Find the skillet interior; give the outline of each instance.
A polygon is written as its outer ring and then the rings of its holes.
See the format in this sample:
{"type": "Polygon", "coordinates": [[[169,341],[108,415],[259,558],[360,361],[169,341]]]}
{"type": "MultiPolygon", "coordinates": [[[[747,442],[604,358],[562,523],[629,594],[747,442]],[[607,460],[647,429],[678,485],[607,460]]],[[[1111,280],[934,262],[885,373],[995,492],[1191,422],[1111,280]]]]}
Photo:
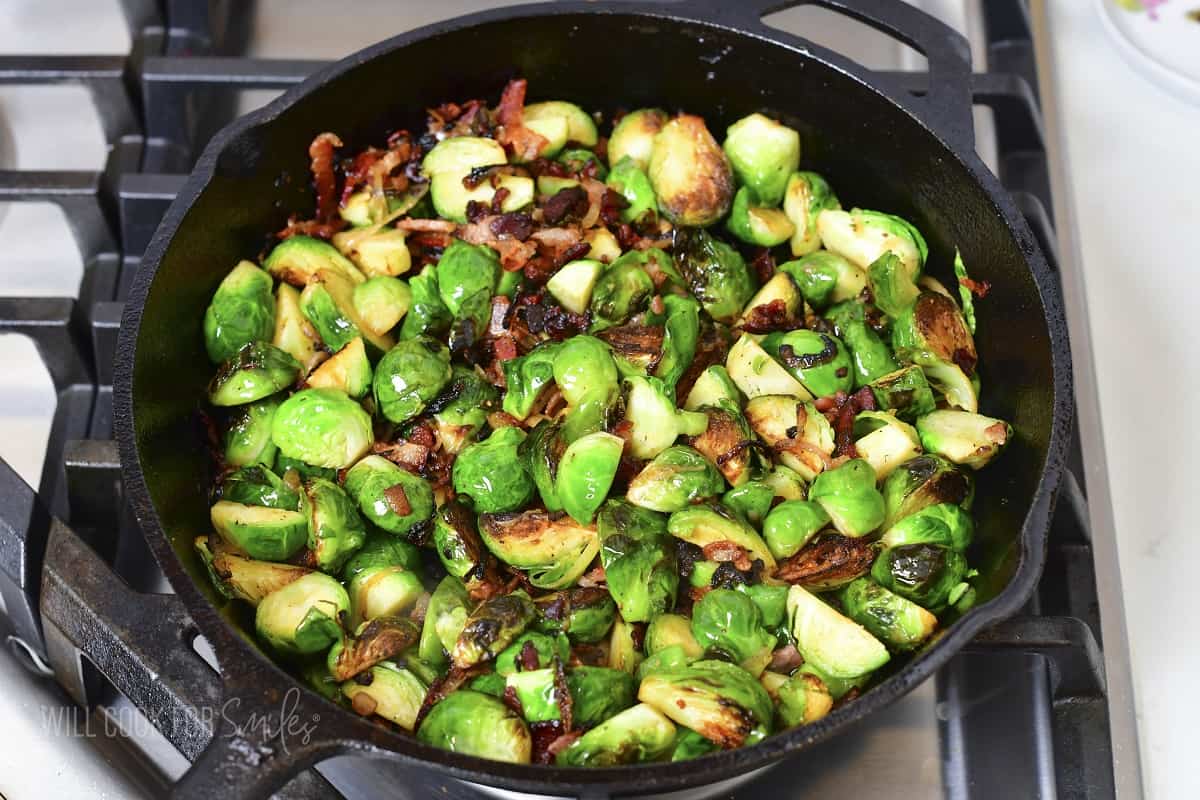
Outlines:
{"type": "MultiPolygon", "coordinates": [[[[145,480],[139,511],[146,533],[177,590],[192,602],[202,633],[231,643],[217,648],[240,658],[261,658],[197,601],[196,589],[215,602],[215,593],[190,547],[193,536],[208,531],[208,466],[195,415],[213,369],[204,354],[200,319],[215,287],[237,260],[258,255],[291,212],[311,210],[306,149],[315,133],[332,129],[344,139],[347,152],[382,139],[397,126],[421,131],[424,107],[480,96],[494,102],[506,80],[517,75],[529,78],[530,100],[568,99],[602,111],[651,105],[700,113],[719,139],[727,124],[753,110],[776,116],[803,133],[803,167],[824,173],[847,208],[857,205],[895,212],[913,221],[930,242],[930,272],[952,286],[950,264],[956,245],[975,278],[990,281],[993,291],[978,307],[984,392],[981,411],[1012,421],[1018,437],[1000,462],[979,475],[976,509],[980,604],[1003,592],[1024,557],[1039,566],[1049,499],[1038,491],[1045,466],[1056,480],[1060,431],[1054,431],[1056,357],[1061,369],[1066,337],[1057,311],[1048,318],[1028,261],[1044,267],[1028,232],[1005,203],[991,196],[977,179],[978,161],[963,162],[912,117],[859,80],[796,50],[719,28],[632,15],[560,13],[532,18],[506,18],[408,43],[376,46],[371,58],[315,88],[301,102],[277,109],[207,153],[197,173],[212,165],[211,181],[199,175],[179,200],[155,240],[140,272],[133,298],[145,295],[144,307],[127,319],[125,343],[136,333],[136,352],[118,351],[134,364],[119,368],[131,416],[118,419],[122,439],[137,446],[138,464],[124,468],[136,505],[145,480]],[[175,554],[161,545],[163,531],[175,554]]],[[[719,755],[690,766],[654,767],[659,778],[680,787],[705,774],[704,762],[731,773],[832,731],[860,712],[900,695],[937,665],[907,671],[804,733],[795,731],[744,753],[719,755]]],[[[528,778],[557,780],[565,771],[506,767],[438,752],[433,759],[462,766],[483,766],[493,782],[529,785],[528,778]]],[[[941,662],[957,643],[934,643],[917,662],[941,662]]],[[[576,782],[634,773],[626,769],[568,776],[576,782]]],[[[410,752],[423,750],[400,738],[384,735],[386,746],[410,752]]]]}

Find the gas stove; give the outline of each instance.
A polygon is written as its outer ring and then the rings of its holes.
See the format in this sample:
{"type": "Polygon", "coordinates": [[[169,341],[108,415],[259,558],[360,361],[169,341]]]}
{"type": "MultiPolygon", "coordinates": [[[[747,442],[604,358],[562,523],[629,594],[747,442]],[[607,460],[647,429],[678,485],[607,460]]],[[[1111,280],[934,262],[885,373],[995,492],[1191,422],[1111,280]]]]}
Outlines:
{"type": "MultiPolygon", "coordinates": [[[[38,55],[0,55],[0,206],[0,239],[12,261],[0,291],[0,335],[0,355],[10,366],[0,385],[0,632],[13,657],[0,656],[0,716],[14,719],[15,750],[0,756],[0,796],[163,796],[211,736],[215,672],[203,665],[182,667],[171,655],[184,641],[129,641],[130,619],[158,618],[164,633],[188,628],[122,500],[118,457],[112,437],[112,366],[123,298],[148,241],[205,142],[221,125],[301,80],[324,63],[387,35],[496,4],[449,0],[437,4],[362,2],[340,17],[313,0],[196,3],[185,0],[119,0],[105,8],[60,0],[75,28],[51,26],[38,55]],[[29,92],[51,84],[61,96],[46,101],[29,92]],[[68,126],[44,124],[53,113],[66,114],[68,126]],[[90,99],[96,114],[79,110],[90,99]]],[[[1090,446],[1088,419],[1095,419],[1096,399],[1068,207],[1053,156],[1053,101],[1044,76],[1051,67],[1036,44],[1043,19],[1022,0],[929,0],[915,3],[967,33],[975,52],[976,137],[980,153],[1015,197],[1062,281],[1071,317],[1082,437],[1076,437],[1054,520],[1045,575],[1022,614],[984,633],[928,683],[851,731],[732,787],[709,787],[706,797],[1087,798],[1141,796],[1121,605],[1110,577],[1115,568],[1102,453],[1090,446]]],[[[399,798],[513,796],[387,762],[343,757],[324,762],[288,786],[289,797],[399,798]]],[[[832,13],[803,7],[772,14],[767,20],[887,72],[919,94],[927,77],[919,53],[832,13]]],[[[6,28],[37,28],[42,4],[18,1],[6,28]]],[[[31,51],[27,43],[0,39],[0,52],[31,51]]]]}

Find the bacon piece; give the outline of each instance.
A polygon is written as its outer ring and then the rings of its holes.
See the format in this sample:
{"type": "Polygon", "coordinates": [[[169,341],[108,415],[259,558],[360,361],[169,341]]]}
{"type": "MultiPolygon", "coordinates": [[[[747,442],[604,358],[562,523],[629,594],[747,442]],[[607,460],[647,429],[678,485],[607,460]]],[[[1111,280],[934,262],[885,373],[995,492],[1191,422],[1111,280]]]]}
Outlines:
{"type": "Polygon", "coordinates": [[[803,322],[794,318],[788,311],[786,302],[782,299],[776,299],[767,303],[754,306],[741,324],[741,328],[749,333],[764,334],[779,331],[792,330],[803,327],[803,322]]]}
{"type": "Polygon", "coordinates": [[[523,671],[532,671],[539,668],[539,657],[537,649],[532,641],[526,641],[519,652],[518,656],[518,660],[523,671]]]}
{"type": "Polygon", "coordinates": [[[394,443],[376,442],[372,447],[372,452],[381,455],[396,464],[414,472],[422,468],[425,464],[430,452],[430,447],[401,439],[394,443]]]}
{"type": "Polygon", "coordinates": [[[753,563],[744,548],[729,540],[720,540],[706,545],[702,551],[707,560],[719,562],[730,562],[739,572],[749,572],[753,567],[753,563]]]}
{"type": "Polygon", "coordinates": [[[412,513],[412,507],[402,484],[396,484],[384,490],[383,495],[386,505],[396,514],[400,516],[406,516],[412,513]]]}
{"type": "Polygon", "coordinates": [[[968,277],[960,277],[958,281],[960,285],[966,287],[976,298],[981,299],[986,297],[991,288],[991,284],[987,281],[980,281],[974,280],[968,277]]]}
{"type": "Polygon", "coordinates": [[[504,89],[495,114],[500,125],[496,135],[497,140],[521,160],[528,161],[534,159],[548,142],[545,138],[525,126],[522,120],[527,81],[521,78],[509,82],[504,89]]]}
{"type": "Polygon", "coordinates": [[[323,132],[316,136],[309,147],[310,165],[316,197],[316,220],[323,223],[330,223],[337,215],[336,181],[334,173],[334,151],[344,145],[337,135],[329,132],[323,132]]]}
{"type": "Polygon", "coordinates": [[[395,222],[395,227],[401,230],[412,232],[437,233],[454,234],[460,226],[450,220],[405,218],[395,222]]]}

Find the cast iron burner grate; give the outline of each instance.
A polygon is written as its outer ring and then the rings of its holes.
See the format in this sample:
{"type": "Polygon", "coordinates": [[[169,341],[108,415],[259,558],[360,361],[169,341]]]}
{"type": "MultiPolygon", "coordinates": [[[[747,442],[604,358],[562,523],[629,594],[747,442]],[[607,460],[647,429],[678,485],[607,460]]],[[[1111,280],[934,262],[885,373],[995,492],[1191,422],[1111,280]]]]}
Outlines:
{"type": "MultiPolygon", "coordinates": [[[[11,84],[81,83],[91,90],[111,150],[101,172],[0,171],[0,201],[53,202],[62,207],[84,257],[85,274],[78,298],[0,298],[0,332],[30,336],[51,375],[59,399],[38,494],[0,460],[0,579],[14,646],[33,666],[45,664],[79,704],[91,708],[117,686],[186,758],[194,758],[211,736],[211,722],[199,709],[220,703],[217,674],[193,659],[181,661],[171,653],[191,644],[179,641],[177,630],[195,630],[172,596],[162,594],[160,577],[121,499],[119,464],[112,436],[112,364],[123,299],[143,250],[202,147],[220,123],[231,118],[238,90],[285,88],[299,82],[324,62],[236,58],[238,19],[250,4],[192,3],[185,0],[121,0],[135,42],[129,57],[0,56],[0,82],[11,84]],[[122,640],[127,618],[158,618],[165,637],[155,647],[141,648],[122,640]],[[89,642],[94,664],[82,659],[77,646],[89,642]]],[[[933,792],[951,798],[1031,797],[1104,798],[1114,796],[1113,754],[1087,500],[1080,448],[1076,439],[1055,515],[1045,575],[1023,614],[986,631],[937,675],[936,684],[939,751],[933,792]]],[[[995,112],[1000,177],[1025,214],[1053,268],[1059,266],[1028,8],[1021,0],[999,0],[985,4],[989,71],[974,75],[974,100],[995,112]]],[[[374,761],[371,768],[330,764],[322,770],[346,795],[311,770],[291,783],[285,793],[293,797],[381,796],[475,798],[480,790],[425,772],[374,761]]],[[[867,725],[767,772],[726,797],[806,797],[821,770],[837,769],[867,725]]],[[[892,797],[894,775],[864,763],[857,767],[853,792],[892,797]],[[875,787],[864,774],[876,770],[875,787]]],[[[924,73],[895,73],[914,94],[923,92],[924,73]]]]}

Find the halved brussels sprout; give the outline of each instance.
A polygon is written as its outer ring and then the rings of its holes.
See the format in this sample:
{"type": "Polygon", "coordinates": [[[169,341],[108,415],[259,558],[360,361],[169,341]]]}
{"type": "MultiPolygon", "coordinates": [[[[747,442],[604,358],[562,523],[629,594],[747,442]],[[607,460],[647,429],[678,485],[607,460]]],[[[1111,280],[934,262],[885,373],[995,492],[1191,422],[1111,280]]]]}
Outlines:
{"type": "Polygon", "coordinates": [[[868,267],[868,278],[874,303],[885,313],[892,317],[898,317],[908,310],[915,302],[920,292],[903,262],[894,252],[887,251],[868,267]]]}
{"type": "Polygon", "coordinates": [[[702,118],[694,115],[680,115],[663,126],[654,140],[647,171],[663,214],[669,221],[680,226],[705,226],[714,223],[728,212],[734,189],[733,173],[728,159],[708,130],[702,118]]]}
{"type": "Polygon", "coordinates": [[[398,337],[403,340],[411,339],[424,335],[439,336],[448,330],[452,320],[451,314],[442,301],[437,284],[435,267],[431,264],[425,266],[419,274],[411,278],[408,283],[412,298],[410,307],[404,318],[398,337]]]}
{"type": "Polygon", "coordinates": [[[896,357],[900,362],[919,366],[931,386],[944,396],[947,404],[954,408],[973,413],[978,411],[978,375],[970,377],[956,364],[942,359],[929,350],[910,348],[896,349],[896,357]]]}
{"type": "Polygon", "coordinates": [[[778,266],[778,270],[791,275],[806,301],[816,309],[822,309],[831,304],[852,300],[858,297],[867,284],[867,275],[865,271],[841,256],[825,250],[817,250],[798,260],[787,262],[778,266]]]}
{"type": "Polygon", "coordinates": [[[898,255],[913,282],[920,276],[928,254],[928,249],[924,239],[915,227],[900,217],[880,212],[855,208],[849,212],[832,209],[822,210],[817,219],[817,230],[825,248],[846,258],[864,271],[887,251],[898,255]]]}
{"type": "Polygon", "coordinates": [[[230,358],[249,342],[271,339],[275,326],[275,302],[272,292],[273,281],[268,274],[251,262],[242,260],[220,283],[205,313],[203,326],[207,353],[212,363],[220,363],[230,358]]]}
{"type": "Polygon", "coordinates": [[[462,580],[448,574],[439,583],[430,597],[418,646],[418,654],[422,661],[440,667],[447,663],[446,653],[453,649],[470,613],[470,598],[462,580]]]}
{"type": "Polygon", "coordinates": [[[600,539],[600,556],[609,591],[620,609],[622,617],[630,622],[647,622],[674,606],[679,579],[674,546],[668,538],[665,517],[655,512],[637,507],[628,502],[613,499],[605,503],[597,515],[597,526],[600,539]]]}
{"type": "Polygon", "coordinates": [[[223,438],[225,465],[239,467],[257,464],[268,466],[273,465],[277,449],[271,439],[271,424],[280,401],[274,397],[244,406],[234,412],[223,438]]]}
{"type": "Polygon", "coordinates": [[[608,142],[607,153],[610,165],[614,167],[628,156],[641,169],[646,169],[650,161],[656,136],[669,120],[669,116],[665,111],[655,108],[646,108],[632,111],[624,116],[615,126],[608,142]]]}
{"type": "Polygon", "coordinates": [[[275,246],[263,263],[263,268],[275,278],[299,288],[304,288],[320,270],[335,272],[355,284],[363,282],[365,277],[354,264],[329,243],[309,236],[296,235],[285,239],[275,246]]]}
{"type": "Polygon", "coordinates": [[[377,715],[409,731],[413,729],[427,690],[425,684],[410,671],[390,662],[384,662],[371,667],[364,677],[345,681],[340,688],[356,713],[364,716],[377,715]]]}
{"type": "Polygon", "coordinates": [[[732,542],[747,551],[752,559],[761,559],[767,570],[774,570],[776,562],[762,538],[748,524],[726,509],[716,505],[694,505],[672,514],[668,521],[668,532],[673,536],[702,548],[717,542],[732,542]]]}
{"type": "Polygon", "coordinates": [[[735,407],[710,407],[702,410],[707,419],[707,426],[702,432],[692,437],[689,443],[699,452],[715,464],[731,486],[740,486],[750,479],[752,473],[757,473],[759,459],[749,424],[735,407]]]}
{"type": "Polygon", "coordinates": [[[559,463],[555,483],[555,493],[562,503],[565,511],[580,524],[590,524],[596,512],[607,496],[619,467],[625,442],[622,438],[601,430],[578,438],[566,448],[559,463]]]}
{"type": "Polygon", "coordinates": [[[770,697],[754,676],[738,666],[721,661],[703,660],[679,669],[654,672],[643,680],[639,689],[638,699],[656,709],[674,721],[699,733],[723,748],[730,748],[758,742],[770,733],[773,709],[770,697]]]}
{"type": "Polygon", "coordinates": [[[800,402],[793,397],[764,395],[752,399],[746,404],[745,415],[752,429],[772,449],[783,464],[794,471],[804,480],[811,480],[827,468],[835,448],[834,433],[829,421],[809,403],[800,402]]]}
{"type": "Polygon", "coordinates": [[[573,667],[567,674],[567,681],[573,704],[572,714],[575,724],[586,727],[597,725],[635,704],[637,685],[632,676],[625,672],[609,668],[582,666],[573,667]]]}
{"type": "Polygon", "coordinates": [[[382,415],[392,422],[404,422],[420,414],[429,403],[440,394],[452,377],[449,351],[445,345],[427,336],[401,341],[384,355],[376,367],[373,384],[376,403],[382,415]]]}
{"type": "Polygon", "coordinates": [[[590,730],[557,755],[556,762],[559,766],[600,767],[659,760],[670,751],[675,739],[675,727],[669,719],[650,705],[641,703],[619,713],[590,730]]]}
{"type": "Polygon", "coordinates": [[[791,238],[790,247],[793,256],[803,256],[817,251],[821,246],[821,240],[817,230],[817,218],[824,209],[840,209],[838,198],[824,178],[815,172],[802,171],[792,173],[788,179],[783,198],[783,210],[793,225],[795,230],[791,238]]]}
{"type": "Polygon", "coordinates": [[[217,590],[225,597],[243,600],[256,606],[267,595],[312,572],[306,567],[252,559],[230,551],[220,540],[206,536],[194,538],[194,547],[207,569],[217,590]]]}
{"type": "Polygon", "coordinates": [[[792,374],[773,359],[751,335],[744,333],[728,352],[726,365],[730,378],[747,398],[752,399],[767,395],[784,395],[803,400],[812,399],[812,394],[792,374]]]}
{"type": "Polygon", "coordinates": [[[755,279],[738,251],[700,228],[676,230],[674,254],[680,270],[695,297],[715,321],[732,324],[756,290],[755,279]]]}
{"type": "Polygon", "coordinates": [[[775,497],[785,500],[807,499],[807,488],[803,478],[798,472],[786,466],[778,464],[761,479],[772,488],[775,497]]]}
{"type": "Polygon", "coordinates": [[[663,299],[666,315],[661,353],[654,374],[666,385],[673,398],[677,383],[687,371],[694,359],[700,336],[701,325],[699,313],[701,305],[690,297],[683,297],[672,294],[663,299]]]}
{"type": "Polygon", "coordinates": [[[272,425],[272,438],[283,456],[300,460],[307,464],[337,469],[348,467],[369,451],[374,441],[373,428],[370,415],[357,403],[342,392],[330,389],[305,389],[291,395],[277,410],[272,425]]]}
{"type": "Polygon", "coordinates": [[[466,580],[476,577],[481,577],[489,556],[478,533],[475,513],[461,502],[452,501],[441,506],[434,517],[433,541],[438,557],[448,573],[458,578],[466,580]]]}
{"type": "Polygon", "coordinates": [[[635,673],[643,659],[643,655],[635,640],[635,629],[633,625],[625,620],[618,614],[613,626],[609,642],[608,667],[631,674],[635,673]]]}
{"type": "Polygon", "coordinates": [[[213,505],[210,512],[210,518],[214,529],[224,541],[237,550],[257,559],[271,561],[282,561],[288,559],[302,548],[307,535],[307,523],[305,515],[293,510],[244,504],[223,500],[213,505]]]}
{"type": "Polygon", "coordinates": [[[563,101],[545,101],[524,106],[522,120],[528,126],[540,120],[557,118],[564,120],[567,128],[566,141],[575,143],[584,147],[594,147],[598,141],[598,133],[592,117],[576,104],[563,101]]]}
{"type": "Polygon", "coordinates": [[[921,453],[920,441],[916,429],[887,412],[867,411],[859,414],[855,420],[853,432],[856,437],[855,445],[858,455],[869,463],[874,470],[878,481],[884,480],[896,467],[921,453]]]}
{"type": "Polygon", "coordinates": [[[477,511],[485,513],[496,513],[510,511],[524,507],[532,499],[536,486],[517,450],[527,435],[519,428],[510,426],[494,430],[487,439],[467,446],[457,455],[452,468],[452,476],[455,492],[471,498],[477,511]]]}
{"type": "Polygon", "coordinates": [[[973,338],[958,307],[952,299],[937,292],[925,291],[919,294],[913,304],[894,319],[892,330],[892,345],[895,350],[921,350],[930,352],[940,361],[956,365],[969,376],[973,374],[978,357],[973,338]]]}
{"type": "Polygon", "coordinates": [[[582,526],[565,515],[556,515],[536,509],[518,513],[500,514],[485,513],[479,519],[481,536],[489,549],[497,558],[514,567],[527,571],[531,583],[538,588],[557,589],[572,585],[587,569],[599,550],[598,534],[594,528],[582,526]]]}
{"type": "MultiPolygon", "coordinates": [[[[584,240],[590,244],[591,248],[585,255],[585,259],[600,261],[604,264],[609,264],[621,255],[620,245],[614,234],[604,227],[596,227],[588,230],[584,235],[584,240]]],[[[586,303],[582,306],[586,309],[586,303]]]]}
{"type": "Polygon", "coordinates": [[[532,651],[536,658],[537,665],[534,669],[542,669],[553,665],[555,658],[564,663],[570,658],[570,644],[565,635],[553,636],[536,631],[527,631],[518,637],[495,658],[494,667],[497,674],[504,676],[523,670],[523,653],[532,651]]]}
{"type": "Polygon", "coordinates": [[[804,300],[793,279],[787,272],[777,272],[758,291],[751,299],[741,314],[738,325],[744,328],[751,327],[758,319],[765,319],[773,322],[777,320],[794,321],[793,325],[798,326],[803,317],[804,300]]]}
{"type": "Polygon", "coordinates": [[[872,532],[883,524],[885,517],[885,503],[882,495],[876,488],[875,471],[865,459],[851,459],[835,469],[823,471],[813,482],[809,492],[809,499],[822,507],[840,533],[850,537],[863,536],[872,532]]]}
{"type": "Polygon", "coordinates": [[[567,416],[562,432],[568,443],[582,436],[601,429],[609,410],[620,397],[616,364],[607,346],[600,340],[590,336],[575,336],[563,342],[553,355],[553,378],[568,406],[567,416]]]}
{"type": "Polygon", "coordinates": [[[637,459],[651,459],[666,449],[681,435],[697,435],[703,433],[710,422],[704,413],[677,410],[669,395],[667,388],[659,379],[635,376],[625,379],[628,392],[626,404],[625,419],[632,423],[630,452],[637,459]]]}
{"type": "MultiPolygon", "coordinates": [[[[606,182],[609,187],[621,195],[628,205],[620,211],[621,222],[635,223],[641,220],[649,213],[657,214],[659,209],[654,188],[649,177],[646,173],[644,164],[640,164],[628,155],[614,162],[606,182]]],[[[612,156],[610,148],[610,160],[612,156]]]]}
{"type": "Polygon", "coordinates": [[[805,587],[811,591],[822,592],[839,588],[869,572],[880,550],[876,542],[866,537],[853,538],[830,532],[820,532],[795,554],[782,562],[774,574],[774,578],[805,587]]]}
{"type": "Polygon", "coordinates": [[[536,347],[525,355],[502,362],[506,388],[502,403],[502,409],[508,414],[520,420],[526,419],[532,411],[538,400],[541,393],[554,379],[554,361],[561,347],[560,343],[548,342],[536,347]]]}
{"type": "Polygon", "coordinates": [[[392,331],[401,321],[412,305],[412,292],[408,284],[397,278],[385,276],[376,276],[355,287],[353,295],[353,302],[360,319],[372,335],[383,336],[392,331]]]}
{"type": "Polygon", "coordinates": [[[955,463],[979,469],[985,466],[998,455],[1012,438],[1013,430],[1007,422],[980,414],[956,410],[937,410],[917,420],[917,428],[923,447],[955,463]]]}
{"type": "Polygon", "coordinates": [[[771,333],[762,340],[761,347],[777,361],[815,397],[831,396],[839,392],[850,392],[855,381],[850,357],[841,341],[835,337],[828,334],[801,329],[788,332],[771,333]]]}
{"type": "Polygon", "coordinates": [[[393,347],[394,339],[390,334],[378,335],[372,332],[372,326],[359,312],[354,302],[355,283],[335,272],[327,270],[317,270],[301,293],[300,302],[301,311],[318,333],[326,346],[334,350],[340,350],[354,338],[361,336],[373,358],[393,347]]]}
{"type": "Polygon", "coordinates": [[[532,740],[525,722],[495,697],[471,690],[460,689],[449,694],[434,706],[418,728],[417,737],[419,741],[454,752],[513,763],[529,763],[532,751],[532,740]]]}
{"type": "Polygon", "coordinates": [[[546,633],[561,633],[567,635],[571,642],[588,644],[599,642],[607,636],[615,620],[616,606],[608,591],[602,587],[578,587],[538,598],[535,602],[538,616],[534,626],[546,633]]]}
{"type": "Polygon", "coordinates": [[[768,484],[761,480],[750,480],[728,491],[722,496],[721,504],[739,514],[752,524],[756,526],[762,522],[770,510],[775,496],[774,489],[768,484]]]}
{"type": "Polygon", "coordinates": [[[307,480],[301,493],[301,512],[308,520],[307,544],[318,567],[324,571],[337,572],[350,556],[362,545],[365,538],[365,528],[354,504],[344,490],[334,482],[319,478],[307,480]]]}
{"type": "Polygon", "coordinates": [[[773,247],[790,239],[795,231],[795,227],[784,212],[779,209],[765,205],[757,193],[748,185],[740,188],[735,195],[726,225],[727,229],[740,240],[749,244],[764,247],[773,247]]]}
{"type": "Polygon", "coordinates": [[[965,582],[969,569],[966,559],[961,553],[946,547],[922,543],[887,548],[880,553],[871,570],[871,577],[881,586],[928,609],[937,610],[957,600],[968,586],[965,582]]]}
{"type": "Polygon", "coordinates": [[[348,680],[368,670],[376,664],[396,657],[417,643],[420,633],[420,626],[411,619],[395,616],[379,616],[357,627],[353,636],[344,637],[329,650],[326,660],[331,677],[340,682],[348,680]]]}
{"type": "Polygon", "coordinates": [[[739,181],[758,195],[765,206],[776,206],[783,200],[789,177],[799,166],[801,145],[798,132],[759,113],[752,113],[729,126],[723,148],[739,181]]]}
{"type": "Polygon", "coordinates": [[[276,289],[275,326],[271,342],[276,347],[290,354],[301,365],[302,373],[308,372],[314,362],[321,344],[318,334],[304,316],[300,308],[300,293],[295,287],[281,282],[276,289]]]}
{"type": "Polygon", "coordinates": [[[596,282],[591,296],[590,307],[593,320],[591,331],[595,332],[624,323],[633,315],[644,309],[654,291],[654,285],[650,277],[640,264],[641,255],[633,252],[619,258],[607,267],[596,282]]]}
{"type": "Polygon", "coordinates": [[[355,337],[335,355],[324,362],[307,377],[306,382],[308,387],[340,390],[353,398],[360,399],[365,396],[371,387],[372,372],[361,337],[355,337]]]}
{"type": "Polygon", "coordinates": [[[910,365],[874,379],[869,385],[877,405],[881,410],[894,412],[898,418],[906,422],[913,423],[920,417],[934,410],[936,406],[932,391],[922,369],[918,366],[910,365]]]}
{"type": "Polygon", "coordinates": [[[600,261],[586,258],[569,262],[561,267],[546,283],[546,289],[564,309],[576,314],[584,314],[587,310],[597,281],[606,266],[600,261]]]}
{"type": "Polygon", "coordinates": [[[460,136],[443,139],[426,155],[422,163],[422,170],[431,180],[430,197],[439,216],[461,223],[466,223],[466,206],[472,200],[489,205],[498,188],[508,189],[508,194],[501,206],[503,212],[515,211],[532,201],[534,190],[532,178],[512,175],[500,176],[497,187],[487,180],[473,189],[467,189],[462,182],[472,170],[481,167],[504,164],[508,161],[503,148],[496,140],[479,137],[460,136]]]}
{"type": "Polygon", "coordinates": [[[828,690],[820,679],[810,674],[798,673],[790,677],[776,673],[763,673],[762,683],[777,704],[776,709],[776,719],[781,727],[788,728],[804,724],[810,724],[824,717],[832,709],[833,699],[828,690]]]}
{"type": "Polygon", "coordinates": [[[318,477],[333,480],[337,479],[337,470],[333,468],[315,466],[298,459],[289,457],[280,452],[275,459],[274,472],[290,485],[294,484],[298,487],[303,480],[318,477]]]}
{"type": "Polygon", "coordinates": [[[959,552],[964,552],[974,537],[974,525],[970,514],[957,505],[948,503],[941,503],[927,506],[899,520],[887,529],[880,541],[885,548],[911,544],[927,543],[948,547],[959,552]]]}
{"type": "Polygon", "coordinates": [[[830,522],[829,516],[819,504],[804,500],[788,500],[772,508],[763,521],[762,528],[763,536],[772,554],[779,559],[787,558],[793,555],[808,543],[817,532],[830,522]]]}
{"type": "Polygon", "coordinates": [[[807,663],[811,663],[824,672],[834,677],[851,678],[869,673],[884,665],[890,657],[886,647],[859,624],[843,615],[801,586],[793,585],[789,590],[787,606],[791,630],[795,646],[807,663]]]}
{"type": "Polygon", "coordinates": [[[506,692],[515,698],[525,720],[531,723],[561,720],[560,703],[565,701],[559,694],[560,689],[555,679],[557,670],[551,668],[510,673],[506,678],[506,692]]]}
{"type": "Polygon", "coordinates": [[[844,301],[829,308],[826,317],[835,324],[837,335],[849,351],[854,377],[854,387],[858,388],[881,376],[896,371],[899,367],[888,346],[879,336],[867,321],[865,305],[856,301],[844,301]]]}
{"type": "Polygon", "coordinates": [[[430,405],[434,413],[435,432],[441,449],[448,453],[458,453],[465,445],[474,440],[477,433],[485,427],[488,413],[498,406],[498,391],[474,370],[456,364],[452,366],[452,377],[447,389],[430,405]]]}
{"type": "Polygon", "coordinates": [[[277,651],[287,654],[309,654],[326,650],[341,637],[342,631],[339,620],[349,610],[349,599],[346,591],[337,580],[323,573],[311,572],[267,594],[258,604],[255,617],[255,625],[258,635],[277,651]]]}
{"type": "Polygon", "coordinates": [[[405,535],[424,524],[432,517],[434,509],[434,497],[432,488],[426,480],[400,467],[380,455],[369,455],[359,461],[345,474],[344,489],[352,496],[365,517],[377,526],[394,534],[405,535]]]}
{"type": "Polygon", "coordinates": [[[300,364],[290,354],[264,341],[254,341],[244,345],[231,357],[221,364],[208,387],[208,399],[214,406],[235,406],[263,399],[293,384],[299,376],[300,364]]]}
{"type": "Polygon", "coordinates": [[[342,570],[342,579],[347,582],[351,603],[351,624],[355,626],[375,618],[402,615],[413,607],[424,592],[424,587],[420,579],[421,561],[420,552],[410,543],[380,531],[369,532],[363,545],[346,563],[342,570]]]}
{"type": "Polygon", "coordinates": [[[300,500],[296,488],[284,481],[267,467],[260,465],[253,465],[236,470],[222,478],[220,489],[220,499],[250,505],[256,505],[295,511],[299,509],[300,500]]]}
{"type": "Polygon", "coordinates": [[[352,260],[367,277],[394,277],[407,273],[411,267],[411,257],[406,240],[408,235],[406,231],[377,224],[369,227],[359,228],[334,234],[332,241],[339,251],[352,260]]]}
{"type": "Polygon", "coordinates": [[[442,301],[451,314],[457,317],[461,315],[465,303],[477,294],[484,293],[490,301],[501,270],[498,256],[492,249],[483,245],[473,245],[458,239],[453,239],[437,263],[436,272],[437,283],[442,301]]]}
{"type": "Polygon", "coordinates": [[[973,487],[970,475],[947,460],[935,454],[926,454],[907,461],[889,475],[882,487],[886,511],[884,528],[889,529],[900,520],[928,506],[941,503],[955,504],[969,511],[973,494],[973,487]]]}
{"type": "Polygon", "coordinates": [[[695,411],[704,406],[720,406],[729,403],[740,408],[742,404],[740,391],[724,365],[716,364],[705,369],[696,380],[685,401],[684,408],[689,411],[695,411]]]}
{"type": "Polygon", "coordinates": [[[673,648],[679,648],[684,655],[692,659],[698,659],[703,655],[704,649],[699,642],[693,632],[692,621],[679,614],[665,613],[653,618],[646,630],[644,644],[646,651],[652,655],[673,648]]]}
{"type": "Polygon", "coordinates": [[[527,460],[527,468],[535,483],[544,507],[551,512],[562,511],[563,505],[556,489],[556,480],[559,464],[567,446],[565,439],[561,434],[561,426],[549,420],[542,420],[533,429],[519,448],[519,453],[527,460]]]}
{"type": "Polygon", "coordinates": [[[625,498],[634,505],[655,511],[672,512],[683,509],[695,502],[718,495],[724,490],[725,484],[720,472],[709,460],[693,448],[681,445],[674,445],[663,451],[644,467],[630,482],[625,498]]]}
{"type": "Polygon", "coordinates": [[[759,675],[771,660],[777,639],[763,627],[762,614],[757,605],[744,593],[727,589],[712,589],[694,605],[691,626],[694,637],[709,657],[726,657],[739,664],[752,675],[759,675]]]}
{"type": "Polygon", "coordinates": [[[932,634],[937,625],[937,618],[920,606],[886,589],[867,578],[859,578],[841,590],[839,598],[847,615],[889,646],[898,650],[909,650],[915,648],[932,634]]]}
{"type": "Polygon", "coordinates": [[[494,596],[483,601],[470,613],[451,651],[451,661],[456,668],[465,669],[481,662],[493,659],[511,643],[533,621],[535,614],[534,606],[527,594],[519,590],[506,595],[494,596]]]}

